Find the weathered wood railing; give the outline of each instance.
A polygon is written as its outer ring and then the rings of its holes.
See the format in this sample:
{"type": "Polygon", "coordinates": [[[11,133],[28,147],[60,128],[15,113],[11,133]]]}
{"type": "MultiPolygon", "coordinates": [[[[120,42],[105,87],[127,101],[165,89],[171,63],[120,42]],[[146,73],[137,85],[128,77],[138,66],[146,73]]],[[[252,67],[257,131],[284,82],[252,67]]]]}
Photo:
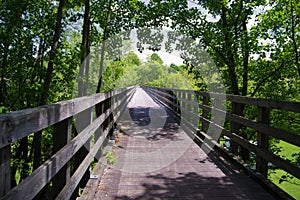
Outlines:
{"type": "MultiPolygon", "coordinates": [[[[270,114],[272,109],[296,113],[300,113],[300,102],[283,101],[257,98],[237,96],[233,95],[203,92],[151,87],[144,87],[144,90],[153,97],[169,107],[177,113],[184,112],[190,113],[187,120],[181,117],[182,123],[189,123],[193,117],[199,117],[200,121],[198,135],[200,134],[202,138],[215,138],[207,133],[208,127],[221,132],[221,135],[230,138],[230,153],[240,156],[242,148],[254,153],[256,158],[256,165],[255,173],[260,174],[267,178],[268,170],[268,163],[271,163],[278,168],[280,168],[294,176],[300,179],[300,168],[291,163],[289,160],[284,159],[270,151],[268,144],[271,137],[281,140],[293,145],[300,147],[300,135],[278,128],[276,128],[270,125],[270,114]],[[247,119],[242,114],[242,107],[246,105],[250,105],[257,108],[257,113],[256,120],[247,119]],[[240,130],[246,127],[250,128],[256,131],[256,141],[249,141],[240,135],[240,130]],[[232,124],[227,129],[223,127],[220,119],[216,120],[219,114],[232,124]],[[230,108],[229,112],[223,109],[221,105],[226,105],[230,108]],[[213,121],[211,116],[212,112],[214,113],[213,121]],[[195,116],[195,110],[198,109],[195,116]]],[[[217,141],[211,141],[218,146],[217,141]]]]}
{"type": "Polygon", "coordinates": [[[118,117],[129,101],[135,89],[132,87],[93,95],[53,104],[14,112],[0,115],[0,199],[32,199],[38,195],[40,191],[51,182],[52,184],[51,195],[50,199],[69,199],[84,177],[89,176],[89,168],[95,155],[101,151],[100,148],[107,137],[113,130],[115,121],[118,117]],[[11,163],[11,144],[31,134],[51,126],[54,128],[53,135],[53,156],[35,170],[17,186],[11,189],[11,173],[10,169],[11,163]],[[71,139],[72,128],[72,124],[76,124],[77,133],[75,137],[71,139]],[[96,106],[96,113],[93,117],[92,111],[96,106]],[[71,159],[76,161],[71,165],[71,159]],[[71,167],[74,174],[71,174],[70,169],[71,167]]]}

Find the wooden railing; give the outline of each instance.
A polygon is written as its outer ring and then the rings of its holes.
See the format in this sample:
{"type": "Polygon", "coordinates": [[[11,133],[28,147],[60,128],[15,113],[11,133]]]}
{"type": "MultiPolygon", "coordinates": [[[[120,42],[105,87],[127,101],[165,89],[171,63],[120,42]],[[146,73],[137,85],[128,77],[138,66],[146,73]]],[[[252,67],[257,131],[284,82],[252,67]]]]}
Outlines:
{"type": "Polygon", "coordinates": [[[135,87],[127,88],[75,99],[44,106],[14,112],[0,115],[0,199],[34,199],[51,181],[51,199],[70,199],[72,195],[84,178],[89,178],[89,168],[96,154],[101,153],[101,147],[107,137],[113,130],[115,121],[126,106],[134,92],[135,87]],[[53,125],[53,154],[51,158],[46,161],[15,187],[11,189],[11,171],[11,144],[33,133],[35,133],[53,125]],[[72,125],[76,124],[77,134],[72,133],[72,125]],[[91,111],[96,107],[96,115],[91,111]]]}
{"type": "MultiPolygon", "coordinates": [[[[209,141],[219,147],[218,141],[214,141],[214,136],[211,135],[212,131],[208,132],[208,128],[221,132],[221,135],[230,138],[230,146],[229,150],[231,154],[237,155],[239,159],[243,158],[247,156],[245,152],[251,152],[255,154],[256,161],[255,173],[262,175],[266,178],[268,173],[268,164],[271,163],[278,168],[280,168],[294,176],[300,179],[300,168],[289,161],[273,153],[269,147],[269,137],[275,138],[296,146],[300,148],[300,135],[289,131],[274,127],[270,125],[270,116],[271,110],[278,110],[296,113],[300,113],[300,102],[283,101],[248,97],[224,94],[212,93],[184,90],[171,89],[165,88],[143,87],[146,92],[156,99],[170,108],[177,113],[190,113],[184,117],[181,116],[181,123],[190,124],[193,118],[199,118],[199,128],[195,137],[200,137],[205,141],[209,141]],[[250,128],[256,132],[256,141],[249,141],[240,135],[241,129],[250,128]],[[257,110],[255,120],[244,117],[243,110],[246,105],[254,106],[257,110]],[[224,120],[217,118],[224,116],[224,120]],[[227,126],[223,126],[225,119],[227,126]],[[214,115],[212,118],[212,112],[214,115]],[[228,109],[223,109],[227,107],[228,109]]],[[[193,130],[193,124],[189,127],[193,130]]]]}

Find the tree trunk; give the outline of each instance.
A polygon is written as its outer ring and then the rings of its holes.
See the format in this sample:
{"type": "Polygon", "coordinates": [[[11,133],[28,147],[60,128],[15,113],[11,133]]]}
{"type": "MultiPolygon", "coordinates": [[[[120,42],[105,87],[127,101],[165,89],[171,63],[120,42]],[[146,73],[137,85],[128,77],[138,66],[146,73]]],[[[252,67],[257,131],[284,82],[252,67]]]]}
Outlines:
{"type": "Polygon", "coordinates": [[[229,76],[231,87],[233,94],[238,95],[239,95],[238,81],[235,68],[235,61],[234,56],[232,50],[233,47],[232,38],[230,35],[230,31],[228,30],[227,15],[227,10],[225,6],[223,4],[222,9],[221,15],[223,30],[225,43],[226,57],[226,61],[225,61],[228,67],[229,76]]]}
{"type": "MultiPolygon", "coordinates": [[[[79,97],[87,95],[89,70],[90,61],[89,57],[90,49],[90,0],[85,0],[85,6],[84,19],[82,35],[81,54],[81,65],[79,73],[78,86],[78,95],[79,97]]],[[[87,148],[89,145],[90,140],[88,140],[88,142],[75,154],[75,158],[73,163],[73,167],[75,171],[80,165],[83,159],[85,158],[89,151],[87,148]]],[[[84,187],[88,181],[90,177],[90,174],[88,169],[83,176],[79,184],[76,188],[71,197],[71,199],[76,199],[78,194],[79,194],[79,189],[80,187],[84,187]]],[[[76,116],[76,121],[79,120],[81,125],[85,122],[89,116],[90,112],[83,112],[76,116]]],[[[77,131],[80,132],[84,129],[77,126],[76,129],[76,135],[78,134],[77,131]]],[[[87,122],[86,126],[90,125],[87,122]]]]}
{"type": "Polygon", "coordinates": [[[6,83],[5,78],[7,65],[8,51],[8,46],[7,41],[4,41],[4,48],[2,60],[1,65],[1,73],[0,90],[0,103],[5,106],[10,106],[9,103],[11,101],[7,100],[8,95],[7,94],[6,83]]]}
{"type": "Polygon", "coordinates": [[[82,35],[81,54],[81,65],[79,73],[78,88],[78,96],[83,96],[87,95],[88,80],[89,72],[89,65],[90,60],[88,56],[90,52],[90,0],[85,0],[85,8],[84,19],[82,35]]]}
{"type": "Polygon", "coordinates": [[[104,65],[104,58],[105,48],[106,44],[105,43],[108,36],[108,30],[110,16],[111,10],[112,0],[109,0],[109,4],[106,16],[105,24],[104,29],[102,45],[101,50],[100,66],[99,75],[99,80],[97,86],[96,93],[99,93],[101,89],[102,81],[102,76],[104,65]]]}
{"type": "Polygon", "coordinates": [[[246,18],[242,23],[244,39],[243,56],[243,77],[242,92],[242,96],[247,96],[248,88],[248,74],[249,56],[249,47],[248,40],[247,25],[246,18]]]}
{"type": "MultiPolygon", "coordinates": [[[[56,25],[53,40],[51,47],[49,58],[49,60],[44,83],[43,90],[40,101],[40,105],[44,105],[48,102],[47,101],[49,95],[50,85],[51,84],[54,67],[54,61],[56,53],[61,32],[62,24],[63,10],[65,6],[65,0],[60,0],[58,9],[56,25]]],[[[41,160],[41,141],[42,131],[38,131],[40,132],[35,133],[33,140],[34,156],[33,165],[33,169],[35,169],[40,166],[41,160]]]]}
{"type": "Polygon", "coordinates": [[[300,76],[300,65],[299,61],[298,46],[296,41],[295,30],[296,25],[295,21],[295,17],[293,13],[294,12],[294,8],[293,1],[289,2],[291,3],[291,27],[292,37],[294,52],[295,62],[297,69],[299,78],[300,76]]]}

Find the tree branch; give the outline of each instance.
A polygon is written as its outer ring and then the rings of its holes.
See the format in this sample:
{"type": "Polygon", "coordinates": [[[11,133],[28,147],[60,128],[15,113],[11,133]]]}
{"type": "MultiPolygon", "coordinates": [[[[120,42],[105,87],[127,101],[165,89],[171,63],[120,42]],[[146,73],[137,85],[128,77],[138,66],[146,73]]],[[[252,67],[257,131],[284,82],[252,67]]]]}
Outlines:
{"type": "Polygon", "coordinates": [[[260,81],[257,85],[253,92],[252,92],[250,96],[253,97],[258,91],[261,86],[271,77],[277,73],[275,72],[277,72],[285,67],[287,65],[284,63],[289,63],[287,62],[282,62],[280,66],[266,76],[265,77],[265,78],[260,81]]]}

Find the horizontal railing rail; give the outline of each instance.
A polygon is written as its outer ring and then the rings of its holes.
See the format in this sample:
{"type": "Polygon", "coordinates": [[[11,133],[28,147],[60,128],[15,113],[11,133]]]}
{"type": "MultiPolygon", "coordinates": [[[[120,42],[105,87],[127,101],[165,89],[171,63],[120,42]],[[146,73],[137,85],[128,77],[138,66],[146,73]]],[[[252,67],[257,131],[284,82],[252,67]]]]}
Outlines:
{"type": "Polygon", "coordinates": [[[279,156],[272,152],[269,147],[269,141],[270,137],[287,142],[300,148],[300,135],[287,130],[271,126],[270,123],[271,110],[278,110],[300,114],[300,102],[285,101],[247,97],[233,95],[213,93],[174,89],[150,87],[143,87],[148,94],[170,108],[181,116],[181,120],[186,123],[190,123],[191,119],[199,117],[200,121],[198,128],[198,134],[207,139],[214,144],[219,144],[218,138],[213,141],[213,136],[209,135],[208,128],[211,128],[216,131],[220,131],[222,136],[228,137],[230,142],[230,146],[227,150],[231,153],[239,157],[239,159],[243,159],[243,151],[251,152],[255,154],[255,172],[262,175],[267,178],[269,168],[267,164],[272,163],[275,167],[280,168],[297,178],[300,179],[300,168],[290,161],[279,156]],[[243,106],[254,106],[257,111],[255,120],[246,118],[243,113],[243,106]],[[242,128],[250,128],[256,132],[256,141],[248,141],[241,133],[242,128]],[[223,126],[222,119],[216,120],[219,115],[224,116],[227,123],[226,127],[223,126]],[[183,112],[189,113],[185,119],[180,114],[183,112]],[[230,109],[225,109],[225,105],[230,109]]]}
{"type": "Polygon", "coordinates": [[[122,89],[61,102],[53,104],[14,112],[0,115],[0,162],[1,166],[0,173],[0,199],[34,199],[50,182],[52,183],[51,196],[52,199],[70,199],[76,189],[82,180],[89,175],[89,168],[95,156],[100,153],[101,147],[109,134],[113,131],[116,121],[130,100],[135,90],[133,87],[122,89]],[[11,173],[11,144],[21,139],[51,126],[53,127],[53,155],[23,180],[15,187],[11,189],[11,179],[13,175],[11,173]],[[75,123],[77,133],[72,132],[75,123]],[[93,113],[94,108],[97,114],[93,113]],[[72,138],[73,134],[77,135],[72,138]],[[71,168],[73,172],[71,175],[71,168]]]}

